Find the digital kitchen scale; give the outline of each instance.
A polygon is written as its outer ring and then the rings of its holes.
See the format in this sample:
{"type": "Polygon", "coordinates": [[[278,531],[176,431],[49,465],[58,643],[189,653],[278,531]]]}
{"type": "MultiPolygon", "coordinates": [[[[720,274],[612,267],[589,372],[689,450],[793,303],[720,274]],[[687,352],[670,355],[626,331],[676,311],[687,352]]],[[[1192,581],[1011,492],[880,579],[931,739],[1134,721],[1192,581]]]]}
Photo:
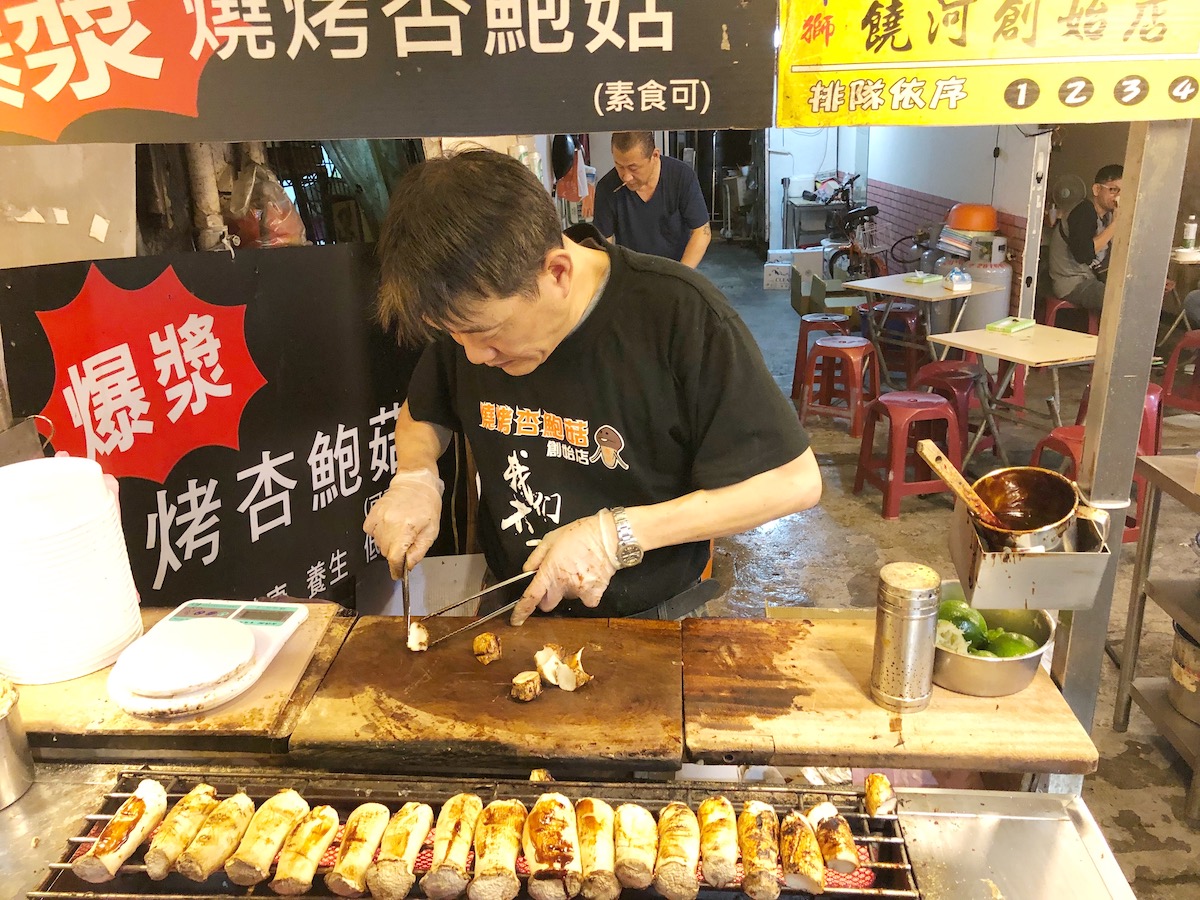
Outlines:
{"type": "Polygon", "coordinates": [[[251,687],[309,614],[305,605],[281,602],[253,602],[199,599],[182,604],[121,652],[108,677],[109,697],[124,710],[135,715],[151,717],[173,717],[197,713],[224,704],[251,687]]]}

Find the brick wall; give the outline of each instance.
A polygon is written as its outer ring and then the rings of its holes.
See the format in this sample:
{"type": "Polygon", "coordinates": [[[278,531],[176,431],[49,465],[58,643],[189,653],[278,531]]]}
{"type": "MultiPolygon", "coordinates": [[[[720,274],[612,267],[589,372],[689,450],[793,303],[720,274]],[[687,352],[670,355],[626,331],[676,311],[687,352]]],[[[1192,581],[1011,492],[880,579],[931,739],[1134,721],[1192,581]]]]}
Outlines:
{"type": "MultiPolygon", "coordinates": [[[[959,201],[872,179],[867,180],[867,202],[879,207],[878,226],[882,244],[888,248],[901,237],[913,234],[919,229],[944,222],[950,208],[959,201]]],[[[1013,288],[1010,298],[1010,311],[1015,314],[1020,296],[1021,262],[1027,218],[1002,211],[998,211],[998,231],[1007,237],[1010,262],[1014,269],[1013,288]]],[[[902,267],[888,256],[889,272],[900,271],[902,267]]]]}

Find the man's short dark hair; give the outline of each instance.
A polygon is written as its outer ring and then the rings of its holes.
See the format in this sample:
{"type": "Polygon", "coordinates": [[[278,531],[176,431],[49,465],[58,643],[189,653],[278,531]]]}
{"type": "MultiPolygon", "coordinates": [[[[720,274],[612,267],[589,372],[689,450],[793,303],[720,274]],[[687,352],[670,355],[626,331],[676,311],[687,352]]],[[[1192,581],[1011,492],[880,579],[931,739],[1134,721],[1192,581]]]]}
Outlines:
{"type": "Polygon", "coordinates": [[[1097,172],[1094,181],[1095,184],[1106,184],[1123,178],[1123,166],[1119,164],[1110,164],[1100,168],[1097,172]]]}
{"type": "Polygon", "coordinates": [[[644,156],[650,157],[656,148],[653,132],[649,131],[631,131],[627,132],[616,132],[612,134],[611,145],[613,150],[623,153],[627,153],[637,149],[641,150],[644,156]]]}
{"type": "Polygon", "coordinates": [[[430,336],[435,329],[448,329],[465,324],[474,304],[481,300],[520,295],[532,297],[536,291],[536,280],[549,250],[563,246],[560,221],[554,204],[540,181],[519,161],[492,150],[472,149],[447,157],[432,158],[408,171],[395,186],[377,246],[382,271],[377,310],[380,321],[386,329],[395,329],[400,340],[416,341],[430,336]]]}

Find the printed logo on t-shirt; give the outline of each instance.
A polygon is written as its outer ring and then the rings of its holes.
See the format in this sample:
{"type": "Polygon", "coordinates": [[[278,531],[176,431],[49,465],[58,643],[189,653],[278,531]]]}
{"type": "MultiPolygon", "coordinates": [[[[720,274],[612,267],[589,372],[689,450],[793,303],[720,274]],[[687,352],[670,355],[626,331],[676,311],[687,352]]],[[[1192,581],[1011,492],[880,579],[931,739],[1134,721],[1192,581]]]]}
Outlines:
{"type": "Polygon", "coordinates": [[[593,463],[599,460],[610,470],[619,467],[628,470],[628,466],[621,457],[620,453],[624,446],[624,440],[618,431],[610,425],[604,425],[595,431],[595,440],[598,448],[591,456],[589,461],[593,463]]]}
{"type": "MultiPolygon", "coordinates": [[[[561,416],[544,410],[510,406],[493,402],[480,401],[480,427],[484,430],[515,437],[539,438],[544,441],[546,459],[559,459],[587,467],[598,462],[611,470],[630,468],[621,455],[626,446],[623,436],[612,425],[603,425],[592,432],[589,420],[561,416]],[[594,438],[595,450],[589,453],[594,438]]],[[[539,452],[515,448],[506,453],[506,466],[502,477],[511,491],[509,515],[501,518],[501,530],[529,535],[529,544],[536,543],[534,536],[546,530],[535,523],[536,518],[555,527],[560,524],[562,500],[561,493],[547,491],[548,486],[534,471],[539,452]]]]}

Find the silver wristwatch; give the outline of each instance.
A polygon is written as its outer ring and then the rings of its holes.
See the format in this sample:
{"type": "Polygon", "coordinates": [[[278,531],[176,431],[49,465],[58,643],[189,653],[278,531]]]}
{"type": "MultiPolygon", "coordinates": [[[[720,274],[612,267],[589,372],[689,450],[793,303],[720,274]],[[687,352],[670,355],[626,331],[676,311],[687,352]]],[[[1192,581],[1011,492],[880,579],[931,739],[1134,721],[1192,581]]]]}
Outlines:
{"type": "Polygon", "coordinates": [[[625,509],[621,507],[612,507],[610,511],[615,524],[618,541],[617,553],[618,569],[624,569],[637,565],[643,560],[644,551],[636,539],[625,509]]]}

